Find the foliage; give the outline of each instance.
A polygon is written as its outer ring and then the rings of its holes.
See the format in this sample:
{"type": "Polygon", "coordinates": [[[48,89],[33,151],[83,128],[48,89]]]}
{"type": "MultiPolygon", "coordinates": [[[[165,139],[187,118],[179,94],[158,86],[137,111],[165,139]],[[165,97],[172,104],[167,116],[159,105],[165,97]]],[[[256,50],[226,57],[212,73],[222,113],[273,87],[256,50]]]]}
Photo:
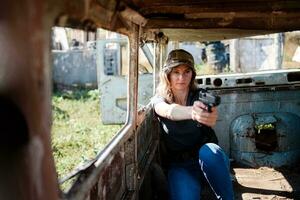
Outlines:
{"type": "Polygon", "coordinates": [[[257,131],[258,129],[258,133],[259,135],[262,130],[274,130],[275,128],[274,124],[270,123],[266,123],[268,124],[264,124],[256,125],[255,128],[257,131]]]}
{"type": "Polygon", "coordinates": [[[101,150],[112,138],[121,127],[121,125],[103,125],[100,118],[99,94],[98,90],[82,90],[64,91],[55,92],[52,97],[53,124],[52,125],[52,145],[56,168],[59,178],[63,177],[80,165],[95,157],[101,150]]]}
{"type": "Polygon", "coordinates": [[[215,70],[210,66],[207,64],[197,64],[196,66],[195,64],[196,73],[198,76],[205,75],[210,75],[225,74],[229,74],[234,72],[230,69],[230,66],[226,65],[226,67],[221,71],[223,72],[219,72],[215,70]]]}

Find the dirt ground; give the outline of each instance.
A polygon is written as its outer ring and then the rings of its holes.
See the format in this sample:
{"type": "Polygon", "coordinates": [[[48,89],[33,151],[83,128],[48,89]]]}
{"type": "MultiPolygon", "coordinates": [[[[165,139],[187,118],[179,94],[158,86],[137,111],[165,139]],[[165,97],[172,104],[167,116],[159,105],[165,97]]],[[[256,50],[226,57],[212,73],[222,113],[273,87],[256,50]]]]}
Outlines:
{"type": "Polygon", "coordinates": [[[276,169],[267,167],[261,167],[256,169],[252,168],[233,166],[233,173],[235,178],[234,182],[235,198],[237,200],[292,200],[300,200],[300,170],[299,165],[293,167],[287,168],[276,169]]]}

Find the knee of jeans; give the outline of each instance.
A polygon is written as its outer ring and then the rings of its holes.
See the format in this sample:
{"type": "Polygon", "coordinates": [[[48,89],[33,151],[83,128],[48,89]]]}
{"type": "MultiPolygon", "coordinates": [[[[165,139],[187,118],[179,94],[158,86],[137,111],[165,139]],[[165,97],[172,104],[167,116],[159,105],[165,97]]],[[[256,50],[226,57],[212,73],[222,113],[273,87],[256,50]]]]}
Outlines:
{"type": "Polygon", "coordinates": [[[204,162],[208,164],[213,164],[217,163],[221,160],[223,160],[223,156],[224,156],[220,147],[217,145],[213,143],[207,143],[200,148],[199,153],[199,157],[200,161],[204,162]]]}

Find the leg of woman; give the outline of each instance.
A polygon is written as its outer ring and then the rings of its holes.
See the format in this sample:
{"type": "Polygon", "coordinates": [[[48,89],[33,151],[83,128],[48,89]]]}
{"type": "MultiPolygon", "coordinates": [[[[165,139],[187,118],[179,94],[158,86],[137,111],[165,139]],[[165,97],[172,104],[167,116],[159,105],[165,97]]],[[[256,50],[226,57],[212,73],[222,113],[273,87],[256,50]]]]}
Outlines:
{"type": "Polygon", "coordinates": [[[230,175],[229,166],[229,162],[228,158],[221,148],[217,145],[212,143],[207,143],[200,148],[199,153],[199,162],[204,175],[215,193],[218,199],[227,200],[234,200],[233,189],[230,175]]]}
{"type": "Polygon", "coordinates": [[[175,163],[171,164],[169,169],[168,172],[168,178],[170,197],[171,200],[199,200],[200,198],[201,191],[200,180],[201,173],[202,173],[198,163],[194,161],[188,161],[190,162],[180,163],[175,163]]]}

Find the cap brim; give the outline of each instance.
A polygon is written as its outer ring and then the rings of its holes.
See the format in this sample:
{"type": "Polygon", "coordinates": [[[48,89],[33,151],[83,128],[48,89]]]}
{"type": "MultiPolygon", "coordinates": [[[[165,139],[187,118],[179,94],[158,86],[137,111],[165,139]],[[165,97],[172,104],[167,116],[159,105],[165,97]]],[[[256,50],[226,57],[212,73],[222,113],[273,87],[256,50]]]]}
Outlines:
{"type": "Polygon", "coordinates": [[[193,68],[195,67],[190,64],[185,62],[177,62],[175,63],[174,63],[167,65],[164,66],[164,69],[177,67],[177,66],[181,65],[185,65],[191,68],[193,68]]]}

